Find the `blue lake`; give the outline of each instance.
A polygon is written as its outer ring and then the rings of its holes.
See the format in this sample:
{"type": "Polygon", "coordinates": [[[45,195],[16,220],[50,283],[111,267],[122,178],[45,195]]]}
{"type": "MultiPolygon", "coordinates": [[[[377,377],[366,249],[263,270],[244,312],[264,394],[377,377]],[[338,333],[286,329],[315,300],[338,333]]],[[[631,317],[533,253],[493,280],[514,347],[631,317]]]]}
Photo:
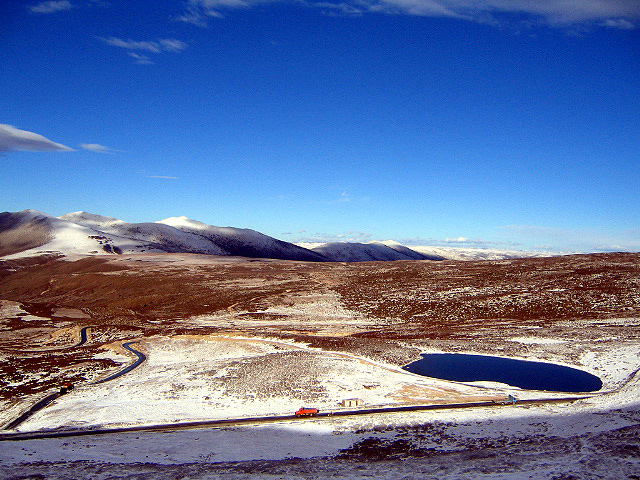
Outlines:
{"type": "Polygon", "coordinates": [[[599,377],[578,369],[555,364],[481,355],[457,354],[422,354],[423,358],[403,367],[406,371],[435,378],[463,382],[485,381],[498,382],[525,389],[565,392],[590,392],[600,390],[602,386],[602,382],[599,377]]]}

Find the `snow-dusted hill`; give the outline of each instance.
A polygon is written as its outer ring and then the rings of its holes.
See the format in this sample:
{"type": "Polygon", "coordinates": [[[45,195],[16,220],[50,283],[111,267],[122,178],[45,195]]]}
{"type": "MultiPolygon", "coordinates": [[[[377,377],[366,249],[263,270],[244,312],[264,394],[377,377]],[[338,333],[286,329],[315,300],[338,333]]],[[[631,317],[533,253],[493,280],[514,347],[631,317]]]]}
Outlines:
{"type": "Polygon", "coordinates": [[[215,255],[227,255],[309,261],[328,261],[322,255],[289,243],[281,241],[252,230],[227,227],[214,227],[183,217],[167,219],[157,223],[129,223],[118,219],[82,212],[75,212],[57,218],[35,210],[26,210],[21,212],[5,212],[0,215],[0,256],[29,256],[52,252],[65,255],[78,254],[165,252],[196,253],[215,255]]]}
{"type": "Polygon", "coordinates": [[[412,259],[421,260],[443,260],[447,258],[447,257],[434,253],[422,252],[412,248],[410,248],[398,242],[392,240],[388,240],[383,242],[370,242],[373,244],[381,244],[386,246],[412,259]]]}
{"type": "Polygon", "coordinates": [[[328,259],[320,254],[287,242],[275,239],[254,230],[229,227],[217,227],[206,224],[183,217],[174,217],[163,220],[159,223],[189,235],[211,242],[223,250],[232,254],[241,256],[298,260],[315,261],[327,261],[328,259]]]}
{"type": "Polygon", "coordinates": [[[321,253],[333,261],[342,261],[349,262],[383,260],[457,260],[468,261],[491,260],[500,260],[529,257],[539,257],[555,255],[548,252],[532,252],[509,250],[451,247],[423,246],[414,246],[408,247],[392,240],[382,242],[356,243],[343,243],[339,242],[327,243],[299,243],[298,245],[316,252],[321,253]]]}
{"type": "Polygon", "coordinates": [[[73,212],[59,218],[84,226],[111,236],[133,239],[148,249],[169,252],[184,252],[220,255],[227,255],[231,254],[213,243],[197,235],[183,232],[171,226],[160,223],[128,223],[114,218],[95,215],[84,212],[73,212]]]}
{"type": "Polygon", "coordinates": [[[474,261],[483,260],[503,260],[530,257],[546,257],[556,255],[558,253],[546,252],[523,251],[511,250],[489,249],[474,248],[452,247],[418,246],[411,246],[412,249],[425,255],[432,255],[441,257],[450,260],[474,261]]]}
{"type": "Polygon", "coordinates": [[[385,242],[353,243],[334,242],[322,244],[309,248],[313,251],[319,253],[333,261],[346,262],[379,261],[410,260],[441,260],[444,258],[433,255],[426,255],[410,249],[396,242],[390,241],[385,242]]]}
{"type": "Polygon", "coordinates": [[[132,239],[116,237],[106,237],[104,233],[86,226],[60,218],[53,217],[45,213],[34,210],[25,210],[17,213],[5,212],[0,215],[0,254],[4,256],[11,255],[28,256],[52,252],[66,254],[78,254],[106,252],[110,253],[135,250],[139,243],[132,239]]]}
{"type": "Polygon", "coordinates": [[[9,255],[43,245],[52,239],[51,229],[44,215],[34,210],[25,210],[25,211],[13,213],[9,212],[0,213],[0,256],[9,255]]]}

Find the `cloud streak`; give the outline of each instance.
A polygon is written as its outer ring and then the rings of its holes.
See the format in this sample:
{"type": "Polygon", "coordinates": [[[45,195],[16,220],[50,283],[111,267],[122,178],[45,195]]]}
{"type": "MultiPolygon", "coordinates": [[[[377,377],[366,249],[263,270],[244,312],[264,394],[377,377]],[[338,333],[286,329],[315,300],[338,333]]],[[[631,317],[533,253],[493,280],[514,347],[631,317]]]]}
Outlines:
{"type": "Polygon", "coordinates": [[[250,8],[270,3],[293,3],[323,10],[337,14],[356,15],[377,13],[379,14],[458,18],[483,23],[498,23],[504,20],[509,21],[508,15],[524,16],[527,22],[537,22],[558,27],[580,24],[591,24],[611,28],[626,29],[635,28],[635,24],[640,20],[640,0],[440,0],[350,0],[338,1],[288,0],[188,0],[185,13],[178,20],[200,26],[206,26],[207,17],[222,17],[225,10],[250,8]]]}
{"type": "Polygon", "coordinates": [[[62,144],[54,142],[39,134],[24,130],[17,129],[13,126],[5,124],[0,124],[0,152],[19,151],[17,150],[28,151],[74,151],[73,149],[62,144]]]}
{"type": "Polygon", "coordinates": [[[150,65],[155,63],[150,59],[150,57],[149,56],[140,54],[135,52],[127,52],[127,53],[131,58],[135,59],[137,64],[144,65],[150,65]]]}
{"type": "Polygon", "coordinates": [[[73,8],[73,5],[67,0],[61,0],[57,1],[45,1],[29,7],[29,9],[32,13],[41,14],[48,14],[66,10],[69,10],[73,8]]]}
{"type": "Polygon", "coordinates": [[[120,48],[126,50],[128,55],[135,60],[137,64],[141,64],[146,65],[155,63],[151,59],[148,54],[179,53],[186,49],[189,45],[185,42],[174,38],[166,38],[147,41],[137,41],[129,39],[123,39],[115,37],[98,37],[98,39],[108,45],[120,48]]]}
{"type": "Polygon", "coordinates": [[[142,41],[126,40],[115,37],[100,37],[98,38],[108,45],[123,48],[127,50],[138,51],[145,51],[153,53],[172,52],[177,53],[187,48],[187,44],[181,40],[173,39],[160,39],[152,41],[142,41]]]}
{"type": "MultiPolygon", "coordinates": [[[[361,231],[348,231],[344,233],[333,233],[317,232],[310,235],[301,237],[297,242],[302,243],[322,243],[339,242],[362,243],[370,242],[373,238],[372,233],[361,231]]],[[[297,233],[306,233],[304,230],[297,233]]]]}
{"type": "Polygon", "coordinates": [[[120,150],[116,150],[109,147],[98,144],[81,144],[80,146],[84,149],[96,153],[107,154],[111,153],[120,152],[120,150]]]}

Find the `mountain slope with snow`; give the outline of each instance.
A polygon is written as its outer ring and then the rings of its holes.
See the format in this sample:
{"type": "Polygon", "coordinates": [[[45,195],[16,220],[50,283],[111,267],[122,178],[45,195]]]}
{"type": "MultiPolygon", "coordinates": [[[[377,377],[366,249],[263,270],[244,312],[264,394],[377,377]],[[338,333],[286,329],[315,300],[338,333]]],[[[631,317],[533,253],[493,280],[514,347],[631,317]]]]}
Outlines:
{"type": "Polygon", "coordinates": [[[533,252],[509,250],[453,247],[423,246],[414,246],[408,247],[392,240],[382,242],[356,243],[332,242],[334,243],[308,242],[298,243],[299,246],[321,253],[334,261],[355,262],[359,261],[410,260],[431,260],[435,261],[444,260],[469,261],[501,260],[530,257],[543,257],[557,255],[556,253],[546,252],[533,252]],[[393,249],[395,253],[388,251],[393,249]]]}
{"type": "Polygon", "coordinates": [[[216,227],[192,220],[186,217],[172,217],[157,223],[176,229],[181,232],[199,237],[209,241],[230,254],[241,256],[283,259],[307,261],[327,261],[327,258],[322,255],[290,243],[275,239],[254,230],[229,227],[216,227]]]}
{"type": "Polygon", "coordinates": [[[45,253],[76,254],[133,253],[154,252],[193,253],[216,255],[226,255],[308,261],[328,261],[322,255],[292,244],[284,242],[252,230],[227,227],[214,227],[181,216],[153,223],[129,223],[115,218],[96,215],[85,212],[74,212],[57,218],[32,209],[19,212],[5,212],[0,215],[0,256],[31,256],[45,253]]]}
{"type": "Polygon", "coordinates": [[[163,251],[160,249],[140,242],[135,239],[103,232],[92,222],[77,223],[62,217],[58,218],[36,210],[27,210],[19,212],[5,212],[0,215],[3,220],[0,224],[0,251],[3,255],[26,256],[38,255],[45,253],[57,253],[65,255],[78,254],[119,253],[132,253],[146,251],[163,251]],[[20,244],[10,241],[14,238],[21,238],[20,244]]]}
{"type": "Polygon", "coordinates": [[[184,252],[217,255],[228,255],[233,254],[199,236],[183,232],[171,226],[160,223],[130,223],[109,217],[105,217],[84,212],[75,212],[59,217],[75,223],[101,232],[105,234],[135,240],[148,249],[169,252],[184,252]]]}
{"type": "Polygon", "coordinates": [[[311,248],[312,251],[319,253],[333,261],[346,262],[381,261],[443,259],[421,254],[399,244],[388,245],[382,242],[356,243],[330,242],[311,248]]]}
{"type": "Polygon", "coordinates": [[[52,238],[52,228],[48,221],[47,215],[35,210],[25,210],[17,213],[6,212],[0,213],[0,256],[11,255],[26,250],[39,247],[49,242],[52,238]]]}
{"type": "Polygon", "coordinates": [[[448,260],[469,261],[492,260],[504,260],[529,257],[546,257],[556,255],[559,253],[509,250],[455,247],[416,246],[412,246],[413,250],[428,256],[438,256],[448,260]]]}
{"type": "Polygon", "coordinates": [[[401,244],[401,243],[391,240],[380,242],[369,242],[372,244],[381,244],[386,246],[412,259],[419,260],[444,260],[446,257],[433,253],[421,252],[401,244]]]}

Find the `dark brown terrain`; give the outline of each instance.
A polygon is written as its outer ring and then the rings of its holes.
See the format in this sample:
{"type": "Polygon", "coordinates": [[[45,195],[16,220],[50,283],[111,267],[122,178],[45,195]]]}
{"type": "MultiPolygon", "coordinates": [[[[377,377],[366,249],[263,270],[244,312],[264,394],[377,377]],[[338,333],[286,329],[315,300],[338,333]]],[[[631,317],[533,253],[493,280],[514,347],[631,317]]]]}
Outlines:
{"type": "Polygon", "coordinates": [[[538,336],[567,339],[578,345],[609,334],[636,341],[640,332],[606,321],[612,318],[637,318],[640,313],[640,254],[615,253],[481,262],[368,262],[355,264],[311,263],[270,260],[258,260],[178,254],[91,257],[72,261],[54,257],[0,262],[0,299],[19,302],[27,312],[41,318],[24,321],[19,317],[6,319],[0,334],[0,348],[8,362],[3,362],[1,397],[7,399],[37,393],[51,385],[44,381],[73,366],[73,380],[79,382],[114,364],[107,360],[91,360],[100,346],[120,340],[154,335],[205,334],[219,332],[295,339],[324,349],[353,352],[402,366],[417,357],[422,344],[450,351],[469,350],[524,355],[528,346],[504,340],[504,336],[535,331],[538,336]],[[335,295],[350,316],[364,321],[328,327],[308,319],[287,326],[288,315],[265,312],[269,307],[294,306],[316,295],[335,295]],[[80,327],[91,326],[91,348],[73,349],[80,327]],[[194,317],[233,315],[238,321],[203,324],[194,317]],[[14,387],[8,386],[27,371],[33,375],[33,381],[14,387]],[[80,318],[67,318],[62,309],[74,309],[86,314],[80,318]],[[62,327],[67,328],[68,338],[59,335],[53,344],[51,334],[62,327]],[[579,328],[586,319],[592,328],[579,328]]]}
{"type": "MultiPolygon", "coordinates": [[[[119,368],[104,349],[122,353],[121,342],[135,340],[158,349],[163,339],[174,338],[177,345],[193,345],[216,338],[261,338],[289,340],[334,352],[346,352],[400,367],[418,358],[422,351],[489,353],[557,362],[585,368],[603,378],[603,393],[571,405],[502,407],[470,413],[450,411],[442,414],[375,415],[357,420],[330,420],[331,435],[326,438],[302,431],[248,427],[130,435],[5,442],[1,478],[162,478],[284,478],[557,479],[640,479],[640,412],[637,404],[640,332],[640,254],[613,253],[495,261],[317,263],[179,254],[118,255],[69,259],[52,256],[0,262],[0,304],[1,406],[18,413],[65,380],[86,386],[74,405],[98,391],[88,384],[119,368]],[[255,439],[255,448],[267,452],[267,457],[247,457],[243,460],[211,460],[187,455],[191,449],[224,459],[240,456],[255,439]],[[333,443],[341,444],[330,455],[305,453],[333,443]],[[89,341],[79,349],[81,328],[89,327],[89,341]],[[290,444],[303,445],[301,458],[292,457],[290,444]]],[[[275,394],[285,394],[293,381],[301,390],[297,397],[309,403],[325,394],[313,371],[324,366],[321,350],[284,350],[230,363],[216,381],[230,398],[252,397],[258,406],[275,394]],[[304,369],[310,374],[291,376],[304,369]]],[[[180,399],[185,385],[167,376],[167,395],[180,399]]],[[[411,403],[412,386],[402,389],[411,403]]],[[[125,386],[135,393],[138,384],[125,386]]]]}

